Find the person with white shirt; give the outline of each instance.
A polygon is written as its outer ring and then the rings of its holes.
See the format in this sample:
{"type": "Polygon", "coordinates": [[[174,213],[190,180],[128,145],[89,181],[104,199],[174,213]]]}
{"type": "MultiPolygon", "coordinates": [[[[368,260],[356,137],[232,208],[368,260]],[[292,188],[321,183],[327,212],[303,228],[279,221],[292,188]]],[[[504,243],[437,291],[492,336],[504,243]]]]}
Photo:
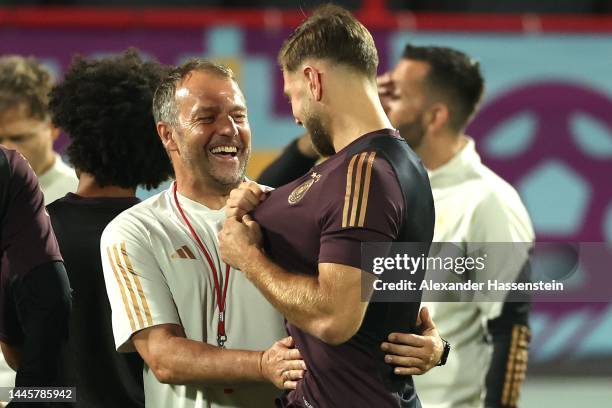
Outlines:
{"type": "MultiPolygon", "coordinates": [[[[529,216],[516,190],[482,163],[473,140],[464,134],[464,130],[476,111],[484,91],[484,82],[478,63],[462,52],[444,47],[421,47],[408,44],[400,61],[391,72],[379,78],[379,91],[391,121],[420,157],[428,170],[436,209],[435,242],[461,243],[467,254],[487,243],[514,243],[511,263],[489,265],[482,278],[509,282],[524,279],[534,232],[529,216]]],[[[415,383],[424,408],[517,407],[520,387],[525,377],[530,333],[528,323],[529,302],[473,302],[426,302],[442,336],[453,345],[453,352],[444,369],[416,378],[415,383]]]]}
{"type": "Polygon", "coordinates": [[[17,150],[28,160],[37,177],[44,196],[45,204],[50,203],[70,192],[76,191],[78,180],[74,170],[64,163],[59,155],[53,149],[53,143],[59,137],[60,131],[52,124],[48,109],[48,95],[53,85],[51,74],[40,62],[31,57],[28,58],[14,55],[0,57],[0,143],[8,148],[17,150]]]}

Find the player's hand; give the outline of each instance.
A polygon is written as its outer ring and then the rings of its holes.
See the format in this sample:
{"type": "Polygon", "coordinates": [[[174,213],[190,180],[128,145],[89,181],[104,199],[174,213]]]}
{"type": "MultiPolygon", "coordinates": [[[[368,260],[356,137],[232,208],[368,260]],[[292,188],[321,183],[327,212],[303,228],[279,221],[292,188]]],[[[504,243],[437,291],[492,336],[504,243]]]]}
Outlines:
{"type": "Polygon", "coordinates": [[[384,110],[388,115],[389,109],[389,102],[393,94],[394,90],[394,84],[391,78],[391,72],[387,72],[377,77],[377,87],[380,100],[384,110]]]}
{"type": "Polygon", "coordinates": [[[238,188],[232,190],[227,201],[226,214],[227,217],[234,217],[241,219],[246,214],[250,212],[258,206],[266,197],[267,192],[272,190],[263,186],[262,186],[255,182],[248,180],[250,181],[243,181],[238,188]]]}
{"type": "Polygon", "coordinates": [[[443,355],[444,345],[439,335],[435,325],[427,308],[423,307],[420,311],[417,321],[417,325],[422,335],[402,333],[391,333],[388,337],[389,342],[382,342],[381,349],[387,353],[385,356],[385,362],[395,366],[394,373],[400,375],[422,375],[437,365],[443,355]]]}
{"type": "Polygon", "coordinates": [[[226,218],[224,225],[218,235],[221,259],[226,263],[238,269],[243,269],[243,266],[249,262],[249,258],[252,253],[249,249],[261,249],[263,240],[260,226],[247,214],[240,220],[234,217],[226,218]]]}
{"type": "Polygon", "coordinates": [[[262,353],[260,365],[263,377],[270,381],[279,389],[295,389],[299,380],[303,378],[306,366],[301,357],[299,350],[293,347],[294,345],[292,337],[287,337],[276,342],[267,350],[262,353]]]}

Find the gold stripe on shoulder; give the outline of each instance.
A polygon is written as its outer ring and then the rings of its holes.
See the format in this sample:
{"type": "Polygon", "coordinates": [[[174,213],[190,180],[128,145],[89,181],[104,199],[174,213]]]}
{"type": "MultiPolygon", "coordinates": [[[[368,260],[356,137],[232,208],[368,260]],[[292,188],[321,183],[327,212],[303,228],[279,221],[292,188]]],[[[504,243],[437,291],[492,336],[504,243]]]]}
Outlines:
{"type": "Polygon", "coordinates": [[[347,227],[349,209],[350,207],[350,201],[352,189],[352,185],[353,171],[354,165],[358,155],[354,155],[351,160],[348,167],[346,180],[346,184],[345,199],[343,211],[342,226],[343,228],[347,227]]]}
{"type": "Polygon", "coordinates": [[[117,245],[113,246],[113,250],[116,262],[122,275],[127,288],[130,295],[131,302],[137,317],[138,318],[139,328],[143,328],[144,324],[142,314],[140,310],[136,296],[129,277],[120,259],[119,253],[116,246],[117,245]]]}
{"type": "Polygon", "coordinates": [[[147,321],[148,326],[153,325],[151,313],[141,284],[139,276],[135,273],[128,255],[125,242],[123,242],[121,246],[121,252],[123,256],[126,266],[128,270],[132,275],[136,285],[137,289],[145,314],[147,321]]]}
{"type": "Polygon", "coordinates": [[[356,177],[355,186],[352,199],[351,218],[350,216],[349,226],[353,228],[356,224],[357,206],[358,208],[361,189],[361,183],[363,166],[367,153],[368,152],[362,152],[360,156],[356,173],[356,177]]]}
{"type": "Polygon", "coordinates": [[[125,291],[125,287],[121,280],[117,271],[115,260],[113,258],[110,247],[107,247],[107,256],[112,269],[116,280],[120,290],[121,296],[125,309],[127,315],[129,319],[131,329],[134,331],[136,330],[134,319],[128,301],[125,291]]]}
{"type": "Polygon", "coordinates": [[[362,195],[360,213],[357,227],[363,227],[364,225],[367,208],[368,202],[369,193],[371,176],[373,165],[376,154],[376,152],[371,152],[368,157],[367,161],[365,178],[364,185],[364,190],[362,195]]]}

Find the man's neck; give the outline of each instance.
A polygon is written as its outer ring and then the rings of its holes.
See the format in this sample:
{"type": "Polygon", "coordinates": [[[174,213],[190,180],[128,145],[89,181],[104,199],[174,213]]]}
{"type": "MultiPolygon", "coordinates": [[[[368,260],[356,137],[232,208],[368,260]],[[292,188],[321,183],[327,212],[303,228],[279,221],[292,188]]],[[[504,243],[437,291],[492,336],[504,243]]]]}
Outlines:
{"type": "Polygon", "coordinates": [[[464,147],[467,143],[468,139],[465,135],[461,134],[445,133],[429,138],[428,142],[423,143],[415,149],[415,151],[422,161],[425,167],[429,170],[435,170],[446,164],[454,158],[464,147]]]}
{"type": "Polygon", "coordinates": [[[350,95],[346,95],[342,98],[341,105],[331,109],[334,113],[331,119],[330,131],[335,151],[339,151],[363,135],[384,128],[393,128],[381,105],[375,88],[367,85],[363,87],[353,87],[350,92],[350,95]],[[347,104],[346,101],[353,101],[347,104]]]}
{"type": "Polygon", "coordinates": [[[193,180],[186,180],[182,178],[177,174],[177,191],[182,195],[207,207],[212,210],[219,210],[225,206],[230,192],[233,187],[212,186],[205,182],[193,180]]]}
{"type": "Polygon", "coordinates": [[[79,181],[76,194],[82,197],[91,198],[131,198],[135,197],[135,189],[131,188],[125,188],[113,185],[103,187],[98,184],[94,176],[89,173],[80,171],[79,174],[79,181]]]}
{"type": "Polygon", "coordinates": [[[42,161],[39,165],[35,166],[33,166],[33,169],[38,178],[42,176],[50,170],[55,164],[55,162],[57,159],[56,155],[53,151],[46,156],[44,161],[42,161]]]}

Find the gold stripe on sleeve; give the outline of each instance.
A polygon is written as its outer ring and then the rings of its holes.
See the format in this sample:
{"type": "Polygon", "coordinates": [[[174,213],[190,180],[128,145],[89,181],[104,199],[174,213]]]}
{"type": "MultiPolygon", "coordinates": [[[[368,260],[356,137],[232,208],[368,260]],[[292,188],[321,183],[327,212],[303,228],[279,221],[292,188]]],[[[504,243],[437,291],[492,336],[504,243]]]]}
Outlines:
{"type": "Polygon", "coordinates": [[[182,248],[187,255],[190,259],[196,259],[195,255],[193,253],[189,247],[185,245],[182,248]]]}
{"type": "Polygon", "coordinates": [[[129,273],[131,273],[136,284],[137,290],[142,303],[147,321],[148,326],[153,325],[151,313],[142,287],[139,276],[135,273],[128,255],[125,242],[122,242],[121,247],[121,252],[123,256],[125,263],[129,273]]]}
{"type": "Polygon", "coordinates": [[[130,296],[134,310],[138,319],[139,324],[139,328],[143,328],[144,324],[142,314],[131,283],[126,271],[121,262],[119,254],[116,245],[114,245],[113,250],[116,262],[122,275],[130,296]]]}
{"type": "Polygon", "coordinates": [[[366,172],[364,184],[364,191],[362,197],[362,202],[360,210],[359,220],[357,227],[363,227],[364,225],[367,208],[368,200],[370,185],[371,174],[374,160],[376,152],[371,152],[368,158],[366,168],[366,172]]]}
{"type": "Polygon", "coordinates": [[[122,299],[127,315],[129,319],[132,331],[135,331],[136,329],[133,316],[129,306],[123,283],[122,283],[116,268],[116,265],[111,253],[110,247],[106,247],[108,259],[119,287],[122,299]]]}
{"type": "Polygon", "coordinates": [[[350,200],[351,196],[352,188],[353,168],[358,155],[354,155],[349,164],[347,172],[347,176],[345,196],[345,201],[343,211],[342,227],[344,228],[347,227],[348,215],[349,210],[350,206],[350,200]]]}
{"type": "Polygon", "coordinates": [[[507,362],[506,374],[503,388],[502,399],[502,405],[506,406],[510,403],[512,387],[513,377],[513,372],[515,359],[517,348],[517,344],[519,340],[519,327],[514,325],[512,332],[512,337],[509,354],[507,362]]]}
{"type": "Polygon", "coordinates": [[[361,181],[363,165],[367,153],[363,151],[360,156],[356,173],[356,177],[355,186],[353,193],[351,215],[349,223],[350,228],[355,226],[357,212],[357,208],[359,204],[359,199],[361,191],[361,181]]]}
{"type": "Polygon", "coordinates": [[[529,327],[522,325],[515,325],[519,328],[520,332],[518,344],[518,351],[516,357],[512,391],[511,392],[510,403],[511,407],[517,407],[521,387],[525,379],[527,370],[528,359],[529,327]]]}

